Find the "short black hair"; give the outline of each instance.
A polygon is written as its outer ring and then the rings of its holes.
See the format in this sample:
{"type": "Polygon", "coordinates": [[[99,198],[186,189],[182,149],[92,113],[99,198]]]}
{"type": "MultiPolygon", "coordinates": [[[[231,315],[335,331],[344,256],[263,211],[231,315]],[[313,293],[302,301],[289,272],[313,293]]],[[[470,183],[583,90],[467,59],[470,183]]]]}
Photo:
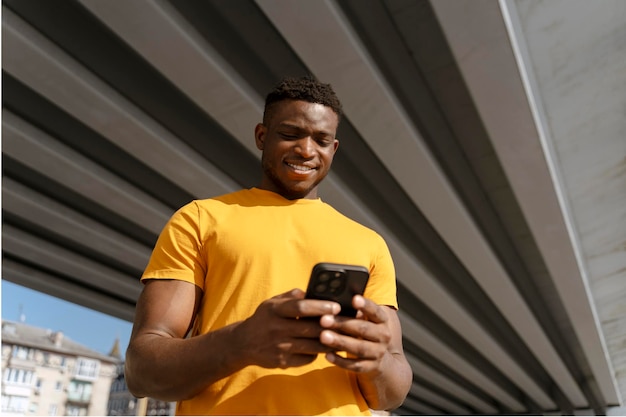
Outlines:
{"type": "Polygon", "coordinates": [[[337,115],[339,121],[343,113],[341,104],[330,84],[321,83],[312,76],[308,75],[303,77],[286,77],[282,79],[266,97],[263,119],[263,123],[267,125],[269,110],[273,104],[283,100],[298,100],[321,104],[331,108],[337,115]]]}

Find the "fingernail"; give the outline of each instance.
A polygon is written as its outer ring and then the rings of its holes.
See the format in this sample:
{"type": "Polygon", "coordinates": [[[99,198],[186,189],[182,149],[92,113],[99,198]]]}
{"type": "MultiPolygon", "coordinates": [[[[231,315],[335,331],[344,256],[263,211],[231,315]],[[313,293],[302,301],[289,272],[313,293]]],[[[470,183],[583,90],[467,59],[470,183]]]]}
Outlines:
{"type": "Polygon", "coordinates": [[[334,323],[334,316],[329,314],[325,314],[327,315],[323,315],[320,320],[320,325],[324,327],[331,327],[334,323]]]}

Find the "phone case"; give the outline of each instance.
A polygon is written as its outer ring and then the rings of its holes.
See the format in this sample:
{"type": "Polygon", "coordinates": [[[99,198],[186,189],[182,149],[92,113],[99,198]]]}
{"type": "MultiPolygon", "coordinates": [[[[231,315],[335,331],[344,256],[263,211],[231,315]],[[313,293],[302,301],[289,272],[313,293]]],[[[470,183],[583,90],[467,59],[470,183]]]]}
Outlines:
{"type": "Polygon", "coordinates": [[[306,298],[329,300],[338,302],[341,306],[341,310],[340,315],[346,316],[355,317],[357,312],[351,305],[353,296],[357,294],[363,295],[369,278],[369,270],[363,266],[331,263],[318,263],[313,268],[307,289],[306,298]]]}

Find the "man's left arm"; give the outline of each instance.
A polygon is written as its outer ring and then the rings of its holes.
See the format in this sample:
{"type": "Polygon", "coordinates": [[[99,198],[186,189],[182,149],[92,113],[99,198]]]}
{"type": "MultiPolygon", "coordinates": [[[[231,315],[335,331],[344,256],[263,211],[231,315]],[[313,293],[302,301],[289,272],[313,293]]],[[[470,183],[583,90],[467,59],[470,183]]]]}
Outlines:
{"type": "Polygon", "coordinates": [[[412,371],[403,352],[401,327],[397,312],[393,308],[379,305],[361,296],[354,296],[353,305],[359,312],[356,320],[339,316],[326,315],[319,321],[325,329],[320,336],[321,342],[332,347],[337,351],[345,351],[348,355],[343,357],[331,352],[326,355],[327,359],[336,365],[357,373],[357,378],[360,389],[370,408],[378,410],[391,410],[401,406],[412,384],[412,371]]]}

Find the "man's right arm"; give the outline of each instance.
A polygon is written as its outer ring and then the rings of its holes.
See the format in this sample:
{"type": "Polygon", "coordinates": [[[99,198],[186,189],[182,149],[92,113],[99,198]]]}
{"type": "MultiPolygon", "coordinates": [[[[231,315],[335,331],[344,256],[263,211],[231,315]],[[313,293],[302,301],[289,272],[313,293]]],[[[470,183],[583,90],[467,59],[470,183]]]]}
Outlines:
{"type": "Polygon", "coordinates": [[[176,401],[191,398],[211,384],[249,365],[256,365],[268,368],[283,368],[307,364],[314,360],[318,353],[331,351],[318,340],[322,329],[317,320],[295,320],[296,317],[312,317],[339,313],[339,304],[317,300],[304,300],[304,293],[300,290],[293,290],[264,301],[250,318],[199,336],[185,338],[193,322],[202,298],[202,291],[191,283],[175,280],[152,279],[147,281],[137,303],[134,327],[126,354],[126,364],[125,377],[128,388],[137,398],[146,396],[168,401],[176,401]]]}
{"type": "Polygon", "coordinates": [[[201,290],[196,286],[185,281],[160,279],[147,281],[137,303],[134,326],[126,354],[125,377],[129,390],[137,397],[147,396],[169,401],[174,401],[192,397],[208,385],[246,366],[243,360],[246,356],[237,354],[237,348],[240,344],[234,331],[239,323],[224,328],[201,337],[185,338],[198,309],[202,294],[201,290]]]}

